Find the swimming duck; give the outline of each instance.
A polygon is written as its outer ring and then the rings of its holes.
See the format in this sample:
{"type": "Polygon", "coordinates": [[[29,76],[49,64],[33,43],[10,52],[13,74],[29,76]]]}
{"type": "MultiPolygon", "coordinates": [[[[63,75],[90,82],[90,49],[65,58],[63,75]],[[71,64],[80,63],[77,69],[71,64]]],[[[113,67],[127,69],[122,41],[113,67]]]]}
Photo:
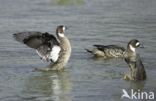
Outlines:
{"type": "Polygon", "coordinates": [[[51,70],[60,70],[64,68],[64,67],[67,63],[70,57],[71,53],[71,47],[69,39],[64,35],[65,31],[67,28],[65,26],[61,25],[57,27],[56,32],[56,37],[53,35],[46,32],[45,33],[33,31],[31,32],[25,32],[17,33],[13,34],[13,36],[17,41],[22,43],[26,45],[31,48],[35,49],[37,53],[43,61],[51,62],[49,66],[45,68],[37,69],[38,70],[48,71],[51,70]]]}
{"type": "Polygon", "coordinates": [[[127,46],[127,49],[124,48],[120,46],[114,45],[106,45],[108,46],[102,45],[92,45],[96,48],[91,49],[87,49],[86,48],[87,52],[91,53],[96,57],[102,57],[106,59],[111,58],[121,58],[125,59],[125,61],[128,65],[130,69],[130,72],[127,74],[125,74],[124,79],[127,80],[145,80],[146,78],[146,74],[144,66],[140,57],[138,53],[136,53],[136,47],[137,49],[140,45],[140,43],[137,39],[133,39],[131,40],[130,40],[127,46]]]}
{"type": "Polygon", "coordinates": [[[125,74],[124,79],[127,80],[136,80],[134,81],[141,80],[145,80],[146,78],[146,72],[143,64],[139,54],[136,52],[136,47],[137,49],[140,45],[140,43],[137,39],[133,39],[128,43],[127,48],[126,52],[125,50],[124,56],[125,60],[129,67],[130,71],[129,73],[125,74]]]}
{"type": "Polygon", "coordinates": [[[126,49],[123,47],[115,45],[92,45],[95,47],[92,49],[86,49],[86,51],[92,54],[96,57],[102,57],[106,59],[109,58],[117,58],[124,57],[124,53],[126,49]]]}

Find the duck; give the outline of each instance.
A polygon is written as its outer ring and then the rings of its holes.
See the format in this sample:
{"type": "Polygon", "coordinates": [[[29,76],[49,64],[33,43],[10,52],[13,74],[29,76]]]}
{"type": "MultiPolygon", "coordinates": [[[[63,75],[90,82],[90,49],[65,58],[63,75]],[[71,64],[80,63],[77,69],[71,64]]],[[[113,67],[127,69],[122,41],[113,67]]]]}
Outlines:
{"type": "Polygon", "coordinates": [[[127,46],[127,48],[124,54],[124,58],[126,63],[128,64],[129,68],[129,72],[124,75],[124,79],[127,80],[132,80],[137,81],[146,80],[146,72],[140,56],[139,53],[136,52],[136,48],[140,47],[141,45],[139,41],[140,40],[135,39],[131,39],[133,40],[130,40],[127,46]]]}
{"type": "Polygon", "coordinates": [[[101,57],[105,59],[112,58],[123,58],[124,57],[124,53],[126,49],[123,47],[116,45],[93,45],[94,48],[92,49],[85,49],[86,51],[92,54],[93,54],[93,56],[97,58],[101,57]]]}
{"type": "Polygon", "coordinates": [[[124,74],[124,75],[123,79],[128,80],[136,80],[134,81],[145,80],[146,78],[146,72],[140,56],[136,51],[136,48],[140,47],[143,48],[143,46],[144,45],[140,44],[139,40],[135,39],[131,39],[128,43],[127,45],[127,49],[121,46],[115,45],[92,45],[95,47],[92,49],[84,49],[88,52],[94,55],[94,57],[98,58],[101,57],[105,59],[114,58],[122,58],[127,64],[129,68],[130,69],[128,73],[124,74]]]}
{"type": "Polygon", "coordinates": [[[45,68],[36,68],[35,70],[47,71],[56,70],[60,70],[64,69],[64,68],[68,62],[69,58],[70,58],[72,49],[71,50],[71,45],[69,39],[65,36],[65,32],[67,29],[67,27],[63,25],[58,25],[56,29],[56,37],[53,35],[47,32],[32,31],[25,32],[21,32],[13,34],[14,39],[19,42],[26,45],[27,46],[36,50],[37,55],[38,54],[42,61],[50,62],[50,64],[45,68]]]}

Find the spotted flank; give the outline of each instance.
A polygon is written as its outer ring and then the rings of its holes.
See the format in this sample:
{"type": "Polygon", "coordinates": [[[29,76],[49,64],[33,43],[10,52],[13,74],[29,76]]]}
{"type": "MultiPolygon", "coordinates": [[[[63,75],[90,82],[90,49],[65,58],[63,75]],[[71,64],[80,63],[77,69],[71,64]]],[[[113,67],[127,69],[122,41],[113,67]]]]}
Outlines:
{"type": "Polygon", "coordinates": [[[122,47],[115,45],[105,45],[107,46],[101,45],[92,45],[96,48],[91,49],[87,49],[86,48],[87,52],[91,53],[96,57],[111,58],[118,58],[123,57],[123,56],[125,49],[122,47]]]}

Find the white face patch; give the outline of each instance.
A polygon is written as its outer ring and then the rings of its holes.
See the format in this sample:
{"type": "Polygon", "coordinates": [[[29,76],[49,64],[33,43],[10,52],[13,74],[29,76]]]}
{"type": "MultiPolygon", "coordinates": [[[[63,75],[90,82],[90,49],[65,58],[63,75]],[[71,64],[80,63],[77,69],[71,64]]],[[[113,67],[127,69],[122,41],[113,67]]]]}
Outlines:
{"type": "Polygon", "coordinates": [[[135,48],[131,45],[128,46],[130,46],[130,50],[133,50],[131,51],[135,52],[135,48]]]}
{"type": "Polygon", "coordinates": [[[52,59],[54,63],[55,62],[57,61],[59,56],[59,51],[60,53],[61,49],[59,46],[56,45],[52,47],[52,51],[50,53],[49,59],[52,59]]]}
{"type": "Polygon", "coordinates": [[[58,33],[59,37],[64,37],[64,33],[58,33]]]}
{"type": "Polygon", "coordinates": [[[141,44],[138,42],[137,41],[136,46],[139,46],[141,44]]]}
{"type": "Polygon", "coordinates": [[[63,26],[63,32],[65,32],[66,28],[67,27],[63,26]]]}

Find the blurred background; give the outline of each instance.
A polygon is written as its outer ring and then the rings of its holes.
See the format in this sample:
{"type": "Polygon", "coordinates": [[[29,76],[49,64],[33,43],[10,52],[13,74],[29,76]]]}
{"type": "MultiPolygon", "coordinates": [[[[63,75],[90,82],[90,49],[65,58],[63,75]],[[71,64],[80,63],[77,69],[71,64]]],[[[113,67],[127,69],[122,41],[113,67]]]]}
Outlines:
{"type": "Polygon", "coordinates": [[[156,92],[155,80],[156,74],[156,33],[156,0],[0,0],[0,101],[96,101],[130,101],[127,99],[121,99],[122,89],[129,91],[132,89],[150,92],[151,91],[156,92]],[[43,63],[37,55],[35,50],[28,48],[28,47],[17,42],[12,38],[12,34],[15,33],[25,31],[36,31],[47,32],[55,34],[56,25],[57,26],[62,24],[70,27],[65,34],[67,35],[71,42],[73,51],[72,50],[72,55],[68,64],[63,72],[34,72],[32,69],[46,67],[49,63],[43,63]],[[146,47],[142,49],[138,49],[139,54],[140,54],[147,73],[147,80],[143,82],[134,82],[126,81],[122,79],[124,73],[128,71],[128,65],[121,59],[104,60],[102,59],[93,59],[91,55],[85,52],[84,48],[90,48],[94,44],[100,44],[104,45],[113,44],[120,45],[126,47],[129,40],[134,38],[138,39],[146,47]]]}

